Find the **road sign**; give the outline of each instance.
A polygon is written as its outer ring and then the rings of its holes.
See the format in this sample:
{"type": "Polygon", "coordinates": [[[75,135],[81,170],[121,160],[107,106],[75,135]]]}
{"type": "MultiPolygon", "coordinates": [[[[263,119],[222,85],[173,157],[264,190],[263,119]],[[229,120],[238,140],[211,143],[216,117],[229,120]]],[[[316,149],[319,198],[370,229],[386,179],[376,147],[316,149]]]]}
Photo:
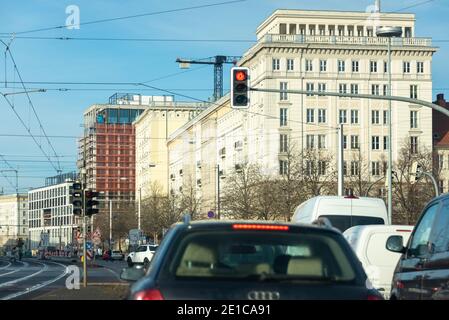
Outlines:
{"type": "Polygon", "coordinates": [[[215,217],[214,216],[214,212],[213,211],[209,211],[208,213],[208,217],[211,218],[215,217]]]}
{"type": "Polygon", "coordinates": [[[93,243],[89,241],[87,242],[86,243],[86,249],[88,250],[92,250],[93,246],[93,243]]]}
{"type": "Polygon", "coordinates": [[[92,250],[88,250],[87,249],[86,254],[88,260],[92,260],[93,258],[93,252],[92,250]]]}

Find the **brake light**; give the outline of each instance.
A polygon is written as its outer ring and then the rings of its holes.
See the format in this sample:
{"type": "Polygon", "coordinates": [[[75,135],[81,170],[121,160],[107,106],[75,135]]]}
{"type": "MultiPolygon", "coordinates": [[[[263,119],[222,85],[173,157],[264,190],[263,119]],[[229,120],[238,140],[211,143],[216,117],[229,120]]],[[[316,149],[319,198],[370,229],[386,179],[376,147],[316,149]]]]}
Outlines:
{"type": "Polygon", "coordinates": [[[411,232],[411,230],[402,229],[398,229],[398,230],[395,231],[397,232],[411,232]]]}
{"type": "Polygon", "coordinates": [[[346,199],[358,199],[358,197],[353,195],[349,195],[344,197],[346,199]]]}
{"type": "Polygon", "coordinates": [[[253,224],[235,224],[232,226],[234,230],[257,230],[276,231],[287,231],[289,230],[289,226],[275,225],[271,225],[253,224]]]}
{"type": "Polygon", "coordinates": [[[404,286],[403,282],[400,281],[396,281],[396,287],[399,289],[404,289],[405,285],[404,286]]]}
{"type": "Polygon", "coordinates": [[[367,300],[373,301],[378,300],[383,300],[382,298],[376,295],[368,295],[367,300]]]}
{"type": "Polygon", "coordinates": [[[134,298],[137,300],[164,300],[164,299],[161,293],[158,289],[149,289],[151,290],[146,290],[138,292],[134,295],[134,298]]]}

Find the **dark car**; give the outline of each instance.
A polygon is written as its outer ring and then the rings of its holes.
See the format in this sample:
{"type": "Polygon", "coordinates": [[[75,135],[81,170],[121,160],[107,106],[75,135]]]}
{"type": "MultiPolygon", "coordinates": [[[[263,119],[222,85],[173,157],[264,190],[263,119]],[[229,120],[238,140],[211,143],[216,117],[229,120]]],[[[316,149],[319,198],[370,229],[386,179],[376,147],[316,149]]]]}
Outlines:
{"type": "Polygon", "coordinates": [[[388,238],[386,246],[390,251],[403,253],[398,263],[393,276],[391,299],[449,299],[449,194],[445,194],[432,200],[425,208],[411,235],[411,236],[405,248],[401,236],[392,236],[388,238]]]}
{"type": "MultiPolygon", "coordinates": [[[[339,231],[333,228],[320,226],[262,222],[202,221],[204,222],[180,223],[173,226],[166,235],[154,257],[145,276],[131,286],[129,298],[138,300],[185,299],[277,300],[282,299],[383,299],[376,290],[370,288],[363,268],[347,242],[339,231]]],[[[142,269],[136,270],[130,269],[122,271],[122,279],[134,280],[142,269]]]]}

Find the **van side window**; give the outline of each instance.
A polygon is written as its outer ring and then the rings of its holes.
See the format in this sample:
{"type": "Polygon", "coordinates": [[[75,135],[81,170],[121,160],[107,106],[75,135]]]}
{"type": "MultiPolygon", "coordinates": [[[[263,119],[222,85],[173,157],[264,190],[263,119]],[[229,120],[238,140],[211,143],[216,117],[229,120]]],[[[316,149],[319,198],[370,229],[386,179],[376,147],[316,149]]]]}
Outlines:
{"type": "Polygon", "coordinates": [[[449,251],[449,199],[443,201],[440,211],[437,218],[437,222],[433,231],[433,240],[432,238],[433,246],[433,253],[438,253],[445,252],[449,251]]]}
{"type": "Polygon", "coordinates": [[[432,227],[434,223],[437,211],[438,211],[439,203],[436,203],[427,209],[423,215],[422,219],[420,221],[415,230],[408,253],[409,256],[421,257],[426,255],[428,252],[428,248],[432,227]]]}

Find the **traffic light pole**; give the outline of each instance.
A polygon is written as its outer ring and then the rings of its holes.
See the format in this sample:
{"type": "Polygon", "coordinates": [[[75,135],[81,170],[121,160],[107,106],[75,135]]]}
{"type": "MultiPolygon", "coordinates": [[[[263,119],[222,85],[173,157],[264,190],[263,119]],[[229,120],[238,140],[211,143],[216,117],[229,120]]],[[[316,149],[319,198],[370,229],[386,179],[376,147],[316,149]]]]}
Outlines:
{"type": "Polygon", "coordinates": [[[83,285],[86,289],[87,285],[87,269],[86,240],[87,236],[86,227],[86,202],[85,191],[87,183],[86,158],[87,157],[86,150],[86,135],[84,134],[85,140],[84,138],[83,149],[83,166],[82,189],[82,193],[83,197],[82,198],[83,208],[82,212],[83,216],[83,285]]]}

